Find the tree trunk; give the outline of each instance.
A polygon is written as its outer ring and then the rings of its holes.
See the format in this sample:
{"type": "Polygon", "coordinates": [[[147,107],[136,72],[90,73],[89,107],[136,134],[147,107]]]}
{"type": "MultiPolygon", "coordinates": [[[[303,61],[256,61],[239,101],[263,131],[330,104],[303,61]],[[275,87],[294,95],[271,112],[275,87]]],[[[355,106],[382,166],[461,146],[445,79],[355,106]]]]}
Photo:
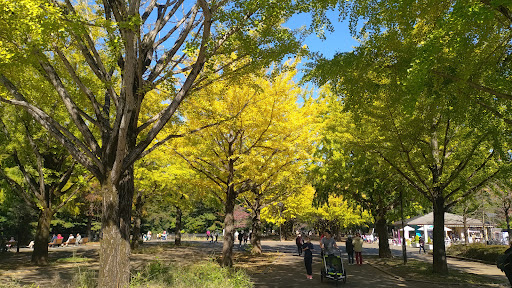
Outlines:
{"type": "MultiPolygon", "coordinates": [[[[106,183],[102,183],[103,199],[102,228],[102,237],[100,249],[100,257],[99,280],[98,287],[106,287],[124,288],[129,286],[130,272],[130,258],[129,260],[130,248],[129,242],[125,237],[127,233],[121,230],[121,222],[119,205],[121,200],[118,193],[119,186],[114,185],[109,171],[106,183]]],[[[127,229],[123,218],[123,229],[127,229]]]]}
{"type": "Polygon", "coordinates": [[[177,214],[176,218],[175,237],[175,244],[176,246],[180,246],[181,244],[181,239],[182,221],[182,211],[180,207],[178,206],[176,206],[177,214]]]}
{"type": "Polygon", "coordinates": [[[463,220],[464,237],[465,246],[469,244],[469,234],[467,224],[467,218],[466,211],[464,211],[463,220]]]}
{"type": "Polygon", "coordinates": [[[509,209],[506,209],[505,212],[505,216],[506,220],[507,230],[509,237],[509,246],[511,246],[512,244],[512,230],[510,226],[509,211],[509,209]]]}
{"type": "Polygon", "coordinates": [[[132,236],[131,243],[131,248],[132,250],[138,248],[140,244],[142,244],[143,241],[141,235],[141,220],[143,204],[142,193],[139,189],[139,191],[137,191],[137,196],[135,206],[134,220],[132,236]]]}
{"type": "Polygon", "coordinates": [[[257,207],[253,213],[254,213],[252,220],[252,235],[251,233],[252,254],[262,254],[261,241],[261,235],[260,237],[261,229],[261,219],[260,215],[261,211],[261,206],[260,208],[259,203],[257,203],[256,206],[257,207]]]}
{"type": "Polygon", "coordinates": [[[87,215],[88,219],[87,224],[87,236],[89,240],[89,241],[93,241],[92,229],[93,211],[93,207],[94,207],[92,202],[91,202],[89,207],[89,211],[87,215]]]}
{"type": "Polygon", "coordinates": [[[434,211],[433,245],[434,248],[433,253],[433,273],[446,274],[448,273],[444,237],[444,218],[445,208],[444,204],[445,200],[442,196],[438,196],[434,201],[433,205],[434,211]]]}
{"type": "Polygon", "coordinates": [[[34,249],[31,260],[33,264],[38,265],[48,265],[48,245],[50,225],[53,214],[52,209],[45,207],[44,209],[40,210],[37,229],[34,241],[34,249]]]}
{"type": "Polygon", "coordinates": [[[236,194],[234,190],[233,184],[228,186],[227,191],[225,207],[225,214],[224,225],[225,233],[223,242],[222,259],[222,266],[226,267],[230,267],[233,265],[232,254],[234,240],[234,210],[235,204],[236,194]]]}
{"type": "Polygon", "coordinates": [[[391,258],[392,256],[391,251],[389,245],[387,227],[387,223],[385,213],[387,212],[383,211],[379,211],[378,214],[375,219],[375,229],[378,235],[379,239],[379,258],[391,258]]]}

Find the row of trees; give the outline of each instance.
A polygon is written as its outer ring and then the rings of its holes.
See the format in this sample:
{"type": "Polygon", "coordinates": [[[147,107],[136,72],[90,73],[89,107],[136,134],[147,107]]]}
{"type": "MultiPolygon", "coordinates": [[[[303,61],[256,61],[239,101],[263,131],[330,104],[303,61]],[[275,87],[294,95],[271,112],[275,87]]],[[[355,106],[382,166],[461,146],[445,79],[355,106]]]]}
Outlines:
{"type": "MultiPolygon", "coordinates": [[[[17,188],[25,201],[38,208],[41,221],[35,247],[42,252],[33,262],[46,263],[46,235],[52,215],[92,181],[98,183],[102,204],[102,233],[99,287],[127,287],[129,280],[130,235],[133,215],[136,233],[149,198],[159,198],[175,207],[178,218],[197,201],[209,201],[222,205],[226,238],[223,250],[223,265],[232,266],[233,211],[239,200],[253,213],[254,245],[258,250],[258,234],[262,214],[279,224],[285,214],[308,214],[306,206],[298,213],[293,210],[310,201],[301,197],[312,193],[305,180],[312,181],[318,194],[314,204],[321,205],[329,200],[352,217],[323,219],[338,228],[361,222],[365,210],[373,215],[382,241],[386,235],[386,223],[396,210],[399,192],[426,196],[405,208],[410,210],[428,200],[434,211],[434,272],[447,272],[443,236],[444,212],[508,171],[508,136],[501,131],[509,129],[510,81],[510,4],[493,1],[425,1],[421,3],[397,1],[224,1],[128,1],[106,0],[100,3],[35,0],[12,1],[0,2],[0,54],[0,100],[6,116],[1,141],[8,142],[1,177],[17,188]],[[338,6],[343,16],[350,16],[353,33],[362,43],[354,52],[336,55],[333,59],[318,59],[308,78],[320,84],[328,83],[323,103],[312,99],[291,83],[293,64],[269,72],[264,68],[282,61],[285,56],[305,51],[298,39],[305,33],[329,27],[323,11],[338,6]],[[311,29],[293,31],[280,25],[298,12],[313,12],[311,29]]],[[[389,255],[389,250],[382,246],[381,256],[389,255]]]]}
{"type": "Polygon", "coordinates": [[[340,53],[332,59],[317,59],[316,65],[310,70],[310,78],[320,84],[329,84],[334,96],[328,98],[335,109],[328,115],[344,125],[334,129],[332,133],[346,133],[350,135],[343,140],[327,135],[326,142],[330,149],[326,152],[333,163],[353,172],[350,182],[335,176],[331,181],[340,185],[328,187],[340,193],[372,199],[371,189],[363,189],[363,195],[353,193],[368,185],[380,191],[375,203],[385,195],[390,198],[384,202],[392,205],[394,198],[391,191],[404,190],[392,180],[398,177],[417,195],[422,195],[430,204],[434,212],[434,272],[447,273],[443,234],[444,212],[450,210],[458,203],[480,190],[493,185],[491,180],[508,181],[510,156],[510,97],[511,17],[511,3],[500,1],[433,1],[418,2],[390,1],[348,1],[339,7],[343,14],[351,19],[352,34],[361,40],[361,45],[350,53],[340,53]],[[368,181],[359,173],[370,161],[386,170],[368,181]],[[345,113],[337,116],[340,106],[345,113]],[[365,157],[372,160],[358,162],[365,157]],[[343,151],[344,155],[335,155],[343,151]]]}
{"type": "MultiPolygon", "coordinates": [[[[180,121],[178,109],[190,93],[201,91],[219,79],[232,77],[280,62],[285,55],[299,51],[301,47],[298,37],[300,32],[284,28],[281,23],[297,12],[321,11],[329,5],[329,1],[211,1],[202,0],[192,1],[178,0],[165,2],[132,0],[128,1],[106,0],[101,3],[39,0],[9,1],[1,1],[0,25],[3,31],[0,49],[0,81],[2,88],[1,102],[23,109],[37,122],[86,170],[100,183],[103,204],[99,287],[127,287],[129,281],[130,227],[134,192],[134,163],[166,141],[157,141],[158,134],[167,127],[171,128],[180,121]],[[159,111],[144,109],[152,94],[156,94],[163,105],[159,111]]],[[[235,192],[230,181],[227,202],[231,202],[235,192]]]]}

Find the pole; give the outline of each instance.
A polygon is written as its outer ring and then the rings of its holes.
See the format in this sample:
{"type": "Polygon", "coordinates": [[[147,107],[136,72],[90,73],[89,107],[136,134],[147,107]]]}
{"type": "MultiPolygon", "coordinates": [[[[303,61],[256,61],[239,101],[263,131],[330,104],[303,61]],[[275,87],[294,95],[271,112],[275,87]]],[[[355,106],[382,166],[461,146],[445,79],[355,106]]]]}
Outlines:
{"type": "Polygon", "coordinates": [[[402,190],[400,187],[400,198],[401,218],[403,235],[402,242],[402,249],[404,265],[407,264],[406,244],[405,235],[405,229],[403,211],[403,199],[402,190]]]}

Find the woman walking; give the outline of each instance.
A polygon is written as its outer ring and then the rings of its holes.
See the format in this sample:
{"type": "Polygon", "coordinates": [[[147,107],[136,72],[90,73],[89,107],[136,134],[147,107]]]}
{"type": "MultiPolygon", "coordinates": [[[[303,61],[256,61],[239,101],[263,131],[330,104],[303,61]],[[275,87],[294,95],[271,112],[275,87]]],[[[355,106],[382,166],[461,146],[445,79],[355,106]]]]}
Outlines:
{"type": "Polygon", "coordinates": [[[355,238],[353,239],[353,243],[355,254],[356,262],[358,265],[362,265],[362,259],[363,241],[361,238],[359,233],[357,233],[355,238]]]}

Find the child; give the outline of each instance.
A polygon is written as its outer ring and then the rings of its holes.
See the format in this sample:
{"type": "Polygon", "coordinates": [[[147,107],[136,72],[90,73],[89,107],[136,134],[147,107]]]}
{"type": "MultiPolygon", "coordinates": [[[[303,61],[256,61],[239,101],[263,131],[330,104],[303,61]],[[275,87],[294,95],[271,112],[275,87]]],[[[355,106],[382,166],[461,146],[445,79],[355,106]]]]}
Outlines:
{"type": "Polygon", "coordinates": [[[312,245],[311,240],[309,236],[305,236],[304,239],[306,242],[303,244],[302,249],[304,253],[304,260],[306,268],[307,274],[307,279],[313,279],[312,276],[312,250],[314,250],[313,243],[312,245]]]}

